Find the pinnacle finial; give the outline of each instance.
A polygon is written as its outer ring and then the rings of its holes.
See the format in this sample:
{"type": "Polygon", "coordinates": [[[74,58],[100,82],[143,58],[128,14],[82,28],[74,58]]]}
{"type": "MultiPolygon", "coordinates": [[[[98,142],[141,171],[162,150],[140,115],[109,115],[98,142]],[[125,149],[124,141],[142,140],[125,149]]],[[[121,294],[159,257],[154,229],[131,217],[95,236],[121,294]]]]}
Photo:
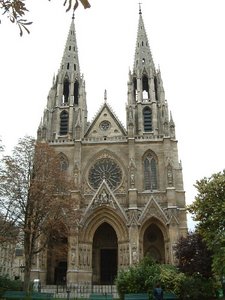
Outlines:
{"type": "Polygon", "coordinates": [[[141,4],[139,1],[138,5],[139,3],[139,14],[142,14],[141,7],[142,2],[141,4]]]}
{"type": "Polygon", "coordinates": [[[73,12],[72,16],[72,20],[76,19],[75,18],[75,13],[73,12]]]}

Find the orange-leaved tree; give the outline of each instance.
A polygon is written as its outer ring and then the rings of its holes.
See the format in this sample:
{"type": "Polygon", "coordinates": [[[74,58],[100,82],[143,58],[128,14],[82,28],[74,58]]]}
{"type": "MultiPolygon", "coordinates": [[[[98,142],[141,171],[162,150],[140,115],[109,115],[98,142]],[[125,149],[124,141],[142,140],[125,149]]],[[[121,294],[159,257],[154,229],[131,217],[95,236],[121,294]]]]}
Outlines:
{"type": "Polygon", "coordinates": [[[36,254],[44,251],[50,242],[52,233],[56,234],[58,231],[61,236],[67,232],[62,232],[62,224],[68,228],[72,227],[78,216],[76,208],[76,200],[72,199],[70,193],[72,185],[68,175],[64,169],[59,155],[55,152],[53,148],[46,143],[39,143],[30,137],[26,137],[20,139],[11,156],[3,156],[0,173],[1,210],[4,219],[15,227],[21,233],[17,236],[23,240],[17,241],[23,244],[25,264],[24,269],[24,290],[29,293],[32,264],[36,254]]]}

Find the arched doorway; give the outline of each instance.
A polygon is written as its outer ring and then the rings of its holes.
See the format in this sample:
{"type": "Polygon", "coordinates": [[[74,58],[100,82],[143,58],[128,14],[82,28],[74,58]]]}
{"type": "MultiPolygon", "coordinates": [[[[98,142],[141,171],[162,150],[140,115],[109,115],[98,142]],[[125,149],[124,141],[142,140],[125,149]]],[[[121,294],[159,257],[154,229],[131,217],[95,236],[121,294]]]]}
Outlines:
{"type": "Polygon", "coordinates": [[[112,226],[107,223],[102,223],[97,229],[94,235],[93,242],[92,262],[93,274],[93,284],[113,284],[115,278],[117,274],[118,247],[117,236],[115,231],[112,226]]]}
{"type": "Polygon", "coordinates": [[[62,224],[57,231],[52,231],[52,233],[48,244],[47,255],[47,274],[46,283],[49,284],[66,284],[67,266],[68,244],[67,236],[67,232],[65,228],[62,224]]]}
{"type": "Polygon", "coordinates": [[[150,256],[155,260],[160,263],[165,263],[165,245],[163,236],[162,232],[159,227],[155,224],[151,224],[146,230],[144,234],[144,243],[143,247],[144,251],[144,256],[150,255],[148,256],[150,256]]]}

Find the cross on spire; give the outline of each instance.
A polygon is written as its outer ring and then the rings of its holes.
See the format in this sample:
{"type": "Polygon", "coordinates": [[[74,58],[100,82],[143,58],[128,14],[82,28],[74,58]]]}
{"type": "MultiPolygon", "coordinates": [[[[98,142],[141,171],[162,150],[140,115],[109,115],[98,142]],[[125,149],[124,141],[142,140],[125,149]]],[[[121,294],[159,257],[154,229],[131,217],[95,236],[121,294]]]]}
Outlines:
{"type": "Polygon", "coordinates": [[[105,88],[104,95],[104,100],[106,103],[107,99],[107,90],[105,88]]]}
{"type": "Polygon", "coordinates": [[[139,14],[142,14],[141,8],[141,4],[143,3],[139,2],[138,5],[139,3],[139,14]]]}

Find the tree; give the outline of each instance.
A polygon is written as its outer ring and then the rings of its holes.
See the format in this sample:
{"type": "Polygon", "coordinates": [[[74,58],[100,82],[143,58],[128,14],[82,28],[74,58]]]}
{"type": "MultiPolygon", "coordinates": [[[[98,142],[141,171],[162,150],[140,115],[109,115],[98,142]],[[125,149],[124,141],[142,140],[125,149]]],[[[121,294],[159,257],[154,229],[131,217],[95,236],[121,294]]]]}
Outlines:
{"type": "Polygon", "coordinates": [[[212,251],[213,255],[213,269],[215,273],[221,277],[225,275],[225,207],[225,169],[223,171],[212,175],[211,177],[207,178],[206,177],[196,182],[195,186],[197,189],[197,195],[193,203],[189,206],[188,210],[194,215],[194,220],[198,222],[197,227],[198,232],[200,233],[206,243],[208,248],[212,251]]]}
{"type": "Polygon", "coordinates": [[[76,220],[75,200],[70,198],[71,182],[67,179],[66,172],[62,166],[62,161],[59,155],[46,143],[35,143],[34,138],[28,137],[19,140],[18,144],[13,151],[12,156],[4,156],[2,160],[2,167],[0,171],[0,193],[1,197],[0,208],[4,216],[4,220],[16,227],[20,233],[18,237],[22,235],[22,243],[24,247],[25,266],[24,273],[24,287],[25,291],[29,292],[30,282],[30,277],[32,262],[36,254],[42,251],[48,246],[52,232],[61,234],[66,232],[61,230],[64,223],[64,228],[69,228],[76,220]]]}
{"type": "Polygon", "coordinates": [[[178,265],[180,271],[188,275],[199,274],[206,278],[210,278],[212,275],[212,267],[211,269],[212,261],[212,253],[207,248],[206,244],[203,240],[200,234],[196,232],[189,232],[186,237],[182,237],[178,240],[176,248],[176,256],[179,262],[178,265]]]}
{"type": "MultiPolygon", "coordinates": [[[[0,0],[0,8],[3,12],[2,14],[7,16],[11,22],[16,24],[19,28],[20,34],[21,37],[23,35],[23,31],[24,29],[27,33],[31,33],[30,32],[27,27],[27,26],[32,24],[33,23],[24,18],[26,13],[28,12],[28,10],[25,4],[26,0],[0,0]]],[[[78,6],[78,0],[65,0],[63,5],[66,6],[67,4],[67,8],[66,11],[68,11],[72,8],[75,11],[78,6]]],[[[90,6],[88,0],[79,0],[82,4],[84,8],[89,8],[90,6]]]]}

